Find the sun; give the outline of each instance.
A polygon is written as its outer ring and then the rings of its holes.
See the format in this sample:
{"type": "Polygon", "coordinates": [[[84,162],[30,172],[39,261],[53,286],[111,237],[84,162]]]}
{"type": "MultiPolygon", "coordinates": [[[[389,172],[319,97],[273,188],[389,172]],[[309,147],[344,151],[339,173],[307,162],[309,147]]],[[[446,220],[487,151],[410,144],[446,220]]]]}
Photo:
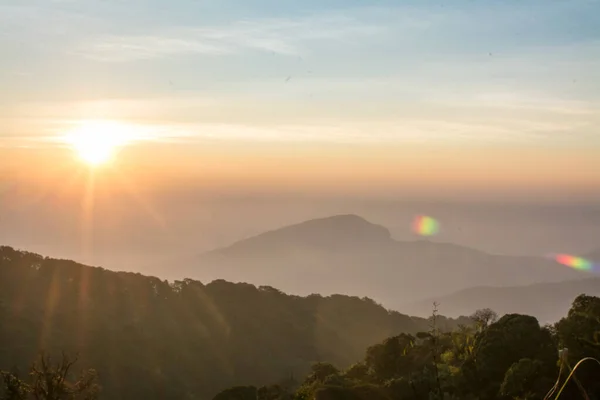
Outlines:
{"type": "Polygon", "coordinates": [[[86,121],[64,135],[64,139],[82,161],[90,166],[95,167],[108,163],[114,158],[117,152],[131,140],[132,136],[125,125],[109,121],[86,121]]]}

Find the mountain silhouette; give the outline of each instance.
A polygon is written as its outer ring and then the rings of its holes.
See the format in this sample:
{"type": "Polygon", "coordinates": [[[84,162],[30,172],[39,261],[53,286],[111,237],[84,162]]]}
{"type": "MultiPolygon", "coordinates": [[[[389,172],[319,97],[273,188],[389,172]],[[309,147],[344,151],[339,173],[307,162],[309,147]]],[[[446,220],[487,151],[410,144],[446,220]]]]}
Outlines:
{"type": "Polygon", "coordinates": [[[448,316],[461,315],[470,315],[479,308],[490,308],[494,310],[500,315],[518,313],[535,316],[542,323],[555,323],[566,314],[570,308],[573,299],[581,294],[585,294],[593,296],[600,296],[600,277],[555,283],[545,283],[512,287],[476,287],[467,289],[445,296],[437,296],[421,301],[402,306],[402,310],[413,315],[428,316],[431,312],[431,306],[433,302],[439,303],[439,311],[448,316]]]}
{"type": "MultiPolygon", "coordinates": [[[[290,250],[294,251],[299,248],[305,247],[311,249],[324,249],[328,251],[333,251],[339,249],[345,250],[349,246],[374,246],[388,245],[393,243],[389,230],[383,227],[369,222],[362,218],[355,215],[339,215],[331,217],[311,220],[261,234],[235,243],[230,246],[213,251],[207,254],[227,256],[240,255],[248,256],[254,254],[258,255],[262,252],[266,251],[280,254],[290,250]]],[[[269,255],[273,253],[265,253],[269,255]]]]}
{"type": "Polygon", "coordinates": [[[369,222],[357,215],[339,215],[307,221],[267,232],[203,254],[188,262],[176,273],[183,277],[191,277],[205,282],[218,279],[273,286],[290,293],[305,295],[313,293],[330,294],[359,294],[373,298],[391,309],[425,298],[451,293],[474,286],[513,286],[578,279],[582,276],[576,271],[560,266],[553,261],[542,257],[521,257],[493,255],[458,245],[422,240],[403,242],[394,240],[386,228],[369,222]]]}

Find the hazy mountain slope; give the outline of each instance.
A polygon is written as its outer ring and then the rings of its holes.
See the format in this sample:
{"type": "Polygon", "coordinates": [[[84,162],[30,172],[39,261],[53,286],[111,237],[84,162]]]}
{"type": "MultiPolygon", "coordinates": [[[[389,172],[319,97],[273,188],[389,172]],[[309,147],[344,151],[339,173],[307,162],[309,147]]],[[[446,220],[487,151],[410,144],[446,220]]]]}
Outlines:
{"type": "MultiPolygon", "coordinates": [[[[9,370],[15,366],[26,371],[39,349],[56,354],[63,350],[72,354],[79,352],[83,367],[95,367],[98,371],[105,399],[161,399],[208,398],[226,387],[257,382],[267,384],[295,375],[300,380],[314,362],[325,360],[344,367],[361,359],[368,346],[401,332],[412,333],[429,329],[429,321],[389,311],[369,299],[338,295],[327,297],[317,295],[305,297],[291,296],[271,287],[236,284],[220,280],[207,284],[190,280],[171,283],[149,276],[90,267],[66,260],[57,260],[0,246],[0,370],[9,370]]],[[[457,321],[442,318],[440,322],[445,329],[456,327],[457,321]]]]}
{"type": "Polygon", "coordinates": [[[371,223],[355,215],[340,215],[327,218],[311,220],[267,232],[235,243],[230,246],[212,251],[207,254],[230,256],[236,255],[249,256],[254,254],[258,256],[262,255],[265,250],[276,254],[280,254],[297,248],[306,247],[314,249],[322,249],[328,251],[347,250],[348,246],[358,245],[363,246],[379,246],[392,243],[390,232],[384,227],[371,223]]]}
{"type": "Polygon", "coordinates": [[[386,228],[372,224],[356,215],[342,215],[313,220],[265,233],[201,255],[198,259],[187,262],[180,272],[180,276],[188,276],[205,281],[220,279],[270,285],[295,294],[324,293],[360,293],[373,298],[392,308],[431,296],[448,293],[474,286],[489,285],[516,285],[577,279],[579,274],[544,258],[528,257],[496,256],[456,245],[426,241],[400,242],[393,240],[386,228]]]}
{"type": "Polygon", "coordinates": [[[419,302],[407,304],[402,307],[403,311],[415,315],[428,316],[431,312],[431,306],[434,301],[439,303],[439,310],[448,316],[461,315],[470,315],[479,308],[491,308],[500,314],[521,313],[534,316],[539,319],[541,323],[555,322],[566,314],[570,307],[573,299],[581,294],[600,296],[600,278],[591,278],[557,283],[550,283],[511,287],[477,287],[466,289],[450,295],[433,297],[419,302]]]}

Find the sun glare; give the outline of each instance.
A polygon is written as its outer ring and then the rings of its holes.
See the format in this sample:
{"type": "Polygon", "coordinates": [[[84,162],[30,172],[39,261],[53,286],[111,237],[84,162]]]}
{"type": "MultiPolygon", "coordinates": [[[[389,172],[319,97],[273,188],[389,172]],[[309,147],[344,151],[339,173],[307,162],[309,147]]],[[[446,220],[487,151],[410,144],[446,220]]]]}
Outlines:
{"type": "Polygon", "coordinates": [[[126,145],[133,139],[133,135],[126,125],[107,121],[87,121],[65,134],[65,140],[82,161],[91,166],[98,166],[110,162],[114,157],[120,148],[126,145]]]}

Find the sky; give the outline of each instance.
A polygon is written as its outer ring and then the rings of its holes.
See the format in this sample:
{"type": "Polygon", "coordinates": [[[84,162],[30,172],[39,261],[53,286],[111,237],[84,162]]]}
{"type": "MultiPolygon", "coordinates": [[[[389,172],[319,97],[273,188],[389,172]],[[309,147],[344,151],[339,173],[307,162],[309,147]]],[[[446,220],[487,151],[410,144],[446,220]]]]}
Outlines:
{"type": "MultiPolygon", "coordinates": [[[[437,149],[438,164],[451,164],[464,181],[473,165],[458,162],[457,149],[474,154],[495,150],[482,158],[493,162],[489,173],[517,179],[498,159],[514,149],[515,164],[558,159],[582,168],[596,167],[600,95],[600,27],[596,19],[600,4],[591,0],[502,2],[356,1],[180,1],[57,0],[1,0],[0,43],[4,55],[0,70],[0,133],[3,147],[51,145],[55,138],[83,120],[114,120],[132,125],[147,141],[183,145],[184,149],[152,146],[145,158],[166,160],[173,168],[193,169],[184,161],[198,158],[189,146],[216,149],[219,161],[237,158],[242,143],[249,158],[264,158],[263,152],[284,156],[286,167],[304,169],[308,163],[289,159],[292,152],[326,163],[331,154],[345,159],[361,152],[359,164],[367,176],[380,174],[373,159],[392,158],[391,175],[404,164],[417,169],[425,163],[410,156],[414,149],[437,149]]],[[[447,179],[438,169],[425,166],[437,179],[447,179]]],[[[529,165],[525,169],[536,175],[539,170],[529,165]]],[[[589,174],[584,179],[596,180],[599,173],[589,174]]],[[[256,164],[256,172],[271,166],[256,164]]]]}
{"type": "MultiPolygon", "coordinates": [[[[3,198],[1,213],[32,214],[22,208],[25,202],[39,212],[64,216],[90,190],[85,168],[64,141],[65,134],[90,120],[118,124],[135,137],[109,166],[95,171],[95,186],[115,211],[128,196],[144,202],[144,211],[158,208],[150,203],[162,203],[162,211],[147,211],[158,219],[176,205],[199,197],[276,198],[336,197],[344,201],[405,199],[435,201],[540,202],[593,203],[600,198],[600,2],[594,0],[456,1],[219,0],[0,0],[0,187],[3,198]]],[[[318,210],[339,210],[328,205],[318,210]]]]}

